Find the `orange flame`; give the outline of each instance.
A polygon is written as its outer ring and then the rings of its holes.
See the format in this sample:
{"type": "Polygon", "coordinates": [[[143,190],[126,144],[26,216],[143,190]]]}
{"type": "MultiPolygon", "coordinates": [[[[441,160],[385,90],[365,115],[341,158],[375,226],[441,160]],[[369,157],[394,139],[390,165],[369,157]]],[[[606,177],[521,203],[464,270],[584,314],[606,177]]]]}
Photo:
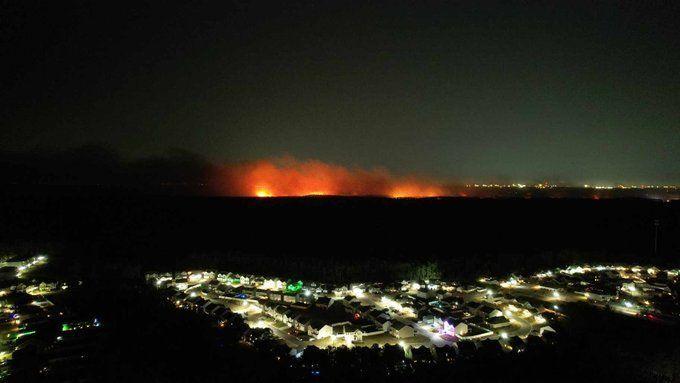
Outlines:
{"type": "Polygon", "coordinates": [[[395,198],[410,197],[432,197],[446,195],[445,190],[441,185],[412,177],[396,177],[383,169],[352,169],[315,160],[301,161],[290,158],[284,158],[271,161],[263,160],[235,165],[227,165],[220,167],[218,177],[220,186],[218,192],[223,195],[268,197],[281,196],[340,195],[349,196],[387,196],[395,198]]]}

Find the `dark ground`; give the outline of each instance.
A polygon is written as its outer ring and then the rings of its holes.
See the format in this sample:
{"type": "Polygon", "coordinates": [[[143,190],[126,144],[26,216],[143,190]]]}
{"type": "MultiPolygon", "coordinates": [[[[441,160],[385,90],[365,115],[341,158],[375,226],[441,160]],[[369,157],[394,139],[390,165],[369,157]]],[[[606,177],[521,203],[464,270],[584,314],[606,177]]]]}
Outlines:
{"type": "Polygon", "coordinates": [[[4,191],[0,200],[0,240],[5,252],[45,251],[53,256],[44,273],[82,279],[87,287],[73,293],[69,305],[100,314],[108,333],[101,381],[145,381],[172,382],[240,380],[246,381],[361,380],[380,381],[388,371],[392,380],[450,379],[455,378],[476,381],[677,381],[680,377],[679,327],[627,318],[587,307],[565,307],[570,318],[559,326],[558,344],[513,355],[482,354],[469,360],[459,360],[451,366],[431,365],[400,371],[391,370],[384,360],[341,353],[320,361],[323,376],[316,378],[298,364],[274,360],[270,353],[235,344],[236,334],[217,328],[202,316],[168,307],[157,291],[144,286],[139,279],[144,271],[208,266],[302,278],[335,279],[387,279],[403,277],[414,264],[436,261],[445,278],[459,279],[474,278],[482,274],[533,270],[577,262],[626,262],[677,266],[680,252],[680,203],[634,199],[616,200],[522,199],[453,199],[403,200],[360,198],[256,199],[118,195],[102,192],[51,193],[4,191]],[[654,256],[654,219],[659,219],[659,249],[654,256]]]}

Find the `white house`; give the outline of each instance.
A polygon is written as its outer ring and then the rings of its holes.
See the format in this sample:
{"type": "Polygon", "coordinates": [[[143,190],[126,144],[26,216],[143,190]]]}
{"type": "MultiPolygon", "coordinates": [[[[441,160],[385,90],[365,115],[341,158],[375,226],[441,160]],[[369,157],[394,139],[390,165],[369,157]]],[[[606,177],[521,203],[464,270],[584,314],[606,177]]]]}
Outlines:
{"type": "Polygon", "coordinates": [[[485,319],[488,319],[503,316],[503,313],[499,310],[490,306],[482,305],[476,312],[476,314],[485,319]]]}
{"type": "Polygon", "coordinates": [[[391,324],[390,333],[396,337],[401,339],[413,337],[415,334],[413,327],[402,322],[395,322],[391,324]]]}
{"type": "Polygon", "coordinates": [[[459,322],[455,327],[455,334],[462,336],[463,336],[467,334],[469,329],[467,324],[463,322],[459,322]]]}
{"type": "Polygon", "coordinates": [[[318,339],[321,339],[329,337],[333,334],[333,327],[320,321],[313,320],[308,327],[308,334],[318,339]]]}

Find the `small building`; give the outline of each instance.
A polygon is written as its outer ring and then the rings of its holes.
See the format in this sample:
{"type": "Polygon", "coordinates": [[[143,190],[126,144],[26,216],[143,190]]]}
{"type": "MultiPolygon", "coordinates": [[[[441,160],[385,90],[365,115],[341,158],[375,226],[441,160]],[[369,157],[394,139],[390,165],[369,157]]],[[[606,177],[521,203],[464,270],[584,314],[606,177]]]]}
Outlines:
{"type": "Polygon", "coordinates": [[[463,322],[459,322],[455,327],[455,334],[456,334],[460,336],[464,336],[468,333],[469,329],[467,324],[463,322]]]}
{"type": "Polygon", "coordinates": [[[316,319],[311,321],[310,322],[308,328],[308,335],[312,336],[318,339],[321,339],[329,337],[333,334],[333,327],[327,324],[322,321],[316,319]]]}
{"type": "Polygon", "coordinates": [[[315,306],[319,308],[326,309],[327,309],[332,305],[333,301],[328,297],[319,297],[315,302],[315,306]]]}
{"type": "Polygon", "coordinates": [[[492,329],[496,329],[508,326],[511,324],[508,319],[503,316],[497,316],[487,319],[486,321],[488,324],[492,329]]]}
{"type": "Polygon", "coordinates": [[[493,307],[482,305],[477,311],[477,315],[478,315],[483,318],[487,319],[492,318],[503,316],[503,313],[499,310],[493,307]]]}
{"type": "Polygon", "coordinates": [[[300,315],[295,318],[294,323],[294,327],[299,331],[304,332],[308,332],[311,320],[310,318],[304,315],[300,315]]]}
{"type": "Polygon", "coordinates": [[[415,330],[411,326],[406,324],[402,322],[395,321],[395,322],[391,324],[390,330],[389,330],[392,335],[400,339],[413,337],[415,334],[415,330]]]}

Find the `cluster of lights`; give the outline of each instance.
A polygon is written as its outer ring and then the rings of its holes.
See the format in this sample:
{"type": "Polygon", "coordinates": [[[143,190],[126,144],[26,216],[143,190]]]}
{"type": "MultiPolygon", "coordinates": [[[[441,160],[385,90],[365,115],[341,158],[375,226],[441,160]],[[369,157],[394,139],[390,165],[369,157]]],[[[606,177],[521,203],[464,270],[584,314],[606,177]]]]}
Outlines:
{"type": "Polygon", "coordinates": [[[495,184],[468,184],[464,185],[467,187],[484,188],[519,188],[521,189],[526,187],[528,185],[520,183],[506,184],[497,184],[493,183],[495,184]]]}
{"type": "Polygon", "coordinates": [[[399,303],[385,296],[384,295],[381,299],[381,303],[385,306],[399,311],[403,311],[403,306],[399,303]]]}
{"type": "Polygon", "coordinates": [[[17,278],[21,278],[25,272],[29,270],[33,267],[44,263],[47,261],[47,256],[43,255],[38,255],[25,265],[20,265],[22,266],[17,267],[18,272],[16,276],[17,278]]]}

